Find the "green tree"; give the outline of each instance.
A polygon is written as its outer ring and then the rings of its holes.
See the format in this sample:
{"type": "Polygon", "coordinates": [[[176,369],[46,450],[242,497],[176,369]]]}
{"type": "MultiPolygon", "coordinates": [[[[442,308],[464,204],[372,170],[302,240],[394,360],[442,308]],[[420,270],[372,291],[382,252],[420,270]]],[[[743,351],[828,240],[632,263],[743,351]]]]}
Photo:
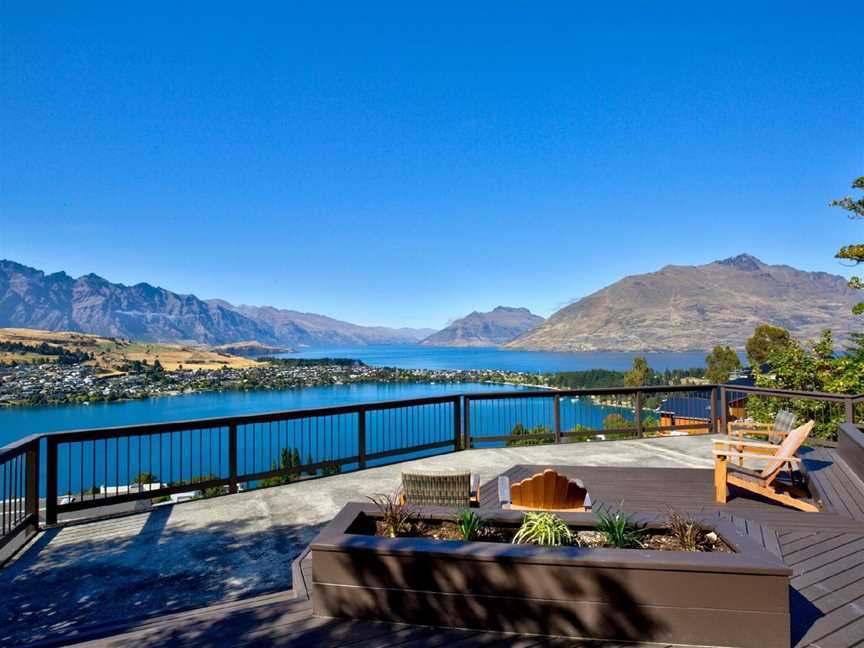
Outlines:
{"type": "Polygon", "coordinates": [[[746,352],[751,367],[757,368],[768,362],[768,358],[774,350],[787,346],[793,341],[788,331],[782,328],[764,324],[756,327],[754,334],[746,341],[746,352]]]}
{"type": "MultiPolygon", "coordinates": [[[[847,212],[850,219],[864,218],[864,196],[856,198],[848,196],[841,199],[830,201],[830,206],[839,208],[847,212]]],[[[864,262],[864,244],[857,243],[843,246],[834,257],[839,259],[849,261],[856,266],[864,262]]],[[[859,361],[864,361],[864,333],[854,333],[852,337],[853,345],[850,350],[859,361]]],[[[864,282],[860,277],[854,276],[849,281],[849,287],[856,289],[864,289],[864,282]]],[[[858,190],[864,190],[864,175],[853,181],[852,188],[858,190]]],[[[864,314],[864,302],[860,302],[853,307],[853,314],[858,315],[864,314]]]]}
{"type": "MultiPolygon", "coordinates": [[[[794,340],[787,345],[775,348],[768,357],[769,370],[762,374],[758,369],[755,374],[757,386],[778,389],[851,394],[864,392],[864,364],[851,355],[835,357],[831,332],[825,329],[819,340],[806,347],[794,340]]],[[[801,422],[813,419],[816,423],[814,435],[823,438],[831,439],[836,437],[837,426],[845,417],[844,408],[836,404],[806,398],[794,399],[770,397],[766,398],[750,397],[747,401],[747,415],[758,421],[771,422],[778,409],[791,409],[801,422]]]]}
{"type": "Polygon", "coordinates": [[[153,473],[145,472],[140,472],[134,479],[132,483],[142,484],[157,483],[159,482],[159,477],[153,473]]]}
{"type": "Polygon", "coordinates": [[[731,373],[741,368],[740,360],[736,351],[729,347],[715,346],[711,353],[706,358],[707,369],[706,376],[711,383],[723,383],[728,381],[731,373]]]}
{"type": "Polygon", "coordinates": [[[641,356],[637,356],[633,360],[632,368],[624,374],[624,384],[629,387],[636,387],[648,384],[653,373],[645,358],[641,356]]]}

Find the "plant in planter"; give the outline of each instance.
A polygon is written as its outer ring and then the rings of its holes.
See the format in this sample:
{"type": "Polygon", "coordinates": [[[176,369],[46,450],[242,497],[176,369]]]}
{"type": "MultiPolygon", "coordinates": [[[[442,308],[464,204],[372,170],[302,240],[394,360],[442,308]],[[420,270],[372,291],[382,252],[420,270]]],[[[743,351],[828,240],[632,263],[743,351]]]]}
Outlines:
{"type": "Polygon", "coordinates": [[[512,540],[513,544],[534,544],[546,546],[558,546],[571,544],[575,538],[565,522],[555,514],[544,512],[531,512],[524,515],[522,524],[512,540]]]}
{"type": "Polygon", "coordinates": [[[620,510],[614,512],[607,508],[597,511],[598,522],[595,530],[603,535],[607,544],[618,549],[640,548],[644,546],[641,539],[645,531],[645,527],[634,522],[620,510]]]}
{"type": "Polygon", "coordinates": [[[474,512],[464,508],[459,514],[456,524],[463,541],[470,541],[476,539],[479,535],[483,526],[483,520],[474,512]]]}
{"type": "Polygon", "coordinates": [[[373,497],[367,498],[374,503],[381,515],[381,521],[385,528],[389,537],[394,538],[405,533],[418,516],[414,510],[397,496],[380,494],[373,497]]]}
{"type": "Polygon", "coordinates": [[[718,537],[716,533],[688,515],[669,508],[666,525],[669,532],[678,542],[682,550],[694,552],[704,550],[709,550],[717,543],[718,537]]]}

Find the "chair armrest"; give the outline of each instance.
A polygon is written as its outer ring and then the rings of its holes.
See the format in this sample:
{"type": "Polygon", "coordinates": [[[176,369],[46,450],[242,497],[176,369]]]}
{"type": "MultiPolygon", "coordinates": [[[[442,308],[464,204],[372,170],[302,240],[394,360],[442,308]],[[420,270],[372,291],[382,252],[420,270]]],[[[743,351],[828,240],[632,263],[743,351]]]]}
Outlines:
{"type": "Polygon", "coordinates": [[[773,424],[767,423],[740,421],[733,421],[729,423],[729,429],[740,430],[770,430],[773,424]]]}
{"type": "Polygon", "coordinates": [[[480,497],[480,477],[478,473],[471,473],[470,480],[470,499],[478,503],[479,505],[480,497]]]}
{"type": "Polygon", "coordinates": [[[498,494],[499,504],[505,507],[511,505],[511,494],[509,477],[502,475],[498,477],[498,494]]]}
{"type": "Polygon", "coordinates": [[[735,447],[772,449],[776,450],[778,446],[770,443],[753,441],[721,440],[714,440],[715,448],[719,445],[735,447]]]}
{"type": "Polygon", "coordinates": [[[713,454],[719,457],[748,458],[759,459],[765,461],[774,461],[779,460],[785,462],[799,464],[802,460],[797,457],[780,458],[770,455],[722,450],[714,449],[713,454]]]}

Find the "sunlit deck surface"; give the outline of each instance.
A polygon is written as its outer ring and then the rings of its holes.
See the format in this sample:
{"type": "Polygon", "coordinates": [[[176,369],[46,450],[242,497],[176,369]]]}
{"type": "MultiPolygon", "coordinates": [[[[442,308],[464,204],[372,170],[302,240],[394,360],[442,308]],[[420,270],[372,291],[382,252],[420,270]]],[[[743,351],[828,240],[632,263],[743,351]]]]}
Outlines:
{"type": "MultiPolygon", "coordinates": [[[[395,488],[405,463],[159,509],[149,513],[49,530],[36,539],[25,553],[0,572],[2,620],[0,643],[15,644],[28,641],[53,644],[134,645],[190,644],[210,646],[259,645],[308,646],[613,646],[619,644],[482,633],[313,617],[302,582],[292,583],[291,561],[344,503],[395,488]]],[[[516,480],[550,466],[584,481],[596,505],[624,503],[625,510],[665,513],[667,506],[699,514],[727,518],[794,569],[791,596],[793,646],[835,647],[864,645],[864,509],[856,512],[853,500],[838,492],[837,503],[823,513],[802,513],[734,494],[727,505],[714,504],[709,436],[468,451],[411,462],[413,468],[468,468],[482,473],[481,507],[497,507],[496,476],[504,472],[516,480]]],[[[308,560],[302,564],[306,574],[311,567],[308,560]]]]}

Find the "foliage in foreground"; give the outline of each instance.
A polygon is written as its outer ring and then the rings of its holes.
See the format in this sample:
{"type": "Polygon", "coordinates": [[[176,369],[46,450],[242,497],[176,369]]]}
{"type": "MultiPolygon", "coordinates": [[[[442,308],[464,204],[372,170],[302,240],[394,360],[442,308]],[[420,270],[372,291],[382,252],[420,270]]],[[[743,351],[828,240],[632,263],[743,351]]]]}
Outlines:
{"type": "Polygon", "coordinates": [[[512,540],[513,544],[535,544],[545,546],[559,546],[571,544],[575,538],[565,522],[555,514],[547,512],[531,512],[524,515],[522,524],[512,540]]]}
{"type": "Polygon", "coordinates": [[[603,534],[607,544],[618,549],[641,548],[643,544],[641,538],[645,530],[644,526],[636,523],[628,516],[621,511],[613,511],[608,508],[597,510],[596,514],[598,521],[595,528],[599,532],[603,534]]]}
{"type": "Polygon", "coordinates": [[[478,537],[483,526],[483,522],[482,518],[472,511],[468,509],[462,509],[457,519],[456,524],[463,541],[472,541],[478,537]]]}
{"type": "Polygon", "coordinates": [[[403,534],[408,530],[410,526],[417,518],[417,514],[411,506],[407,504],[397,495],[388,495],[381,494],[367,498],[376,506],[381,516],[381,520],[384,525],[389,537],[394,538],[403,534]]]}

